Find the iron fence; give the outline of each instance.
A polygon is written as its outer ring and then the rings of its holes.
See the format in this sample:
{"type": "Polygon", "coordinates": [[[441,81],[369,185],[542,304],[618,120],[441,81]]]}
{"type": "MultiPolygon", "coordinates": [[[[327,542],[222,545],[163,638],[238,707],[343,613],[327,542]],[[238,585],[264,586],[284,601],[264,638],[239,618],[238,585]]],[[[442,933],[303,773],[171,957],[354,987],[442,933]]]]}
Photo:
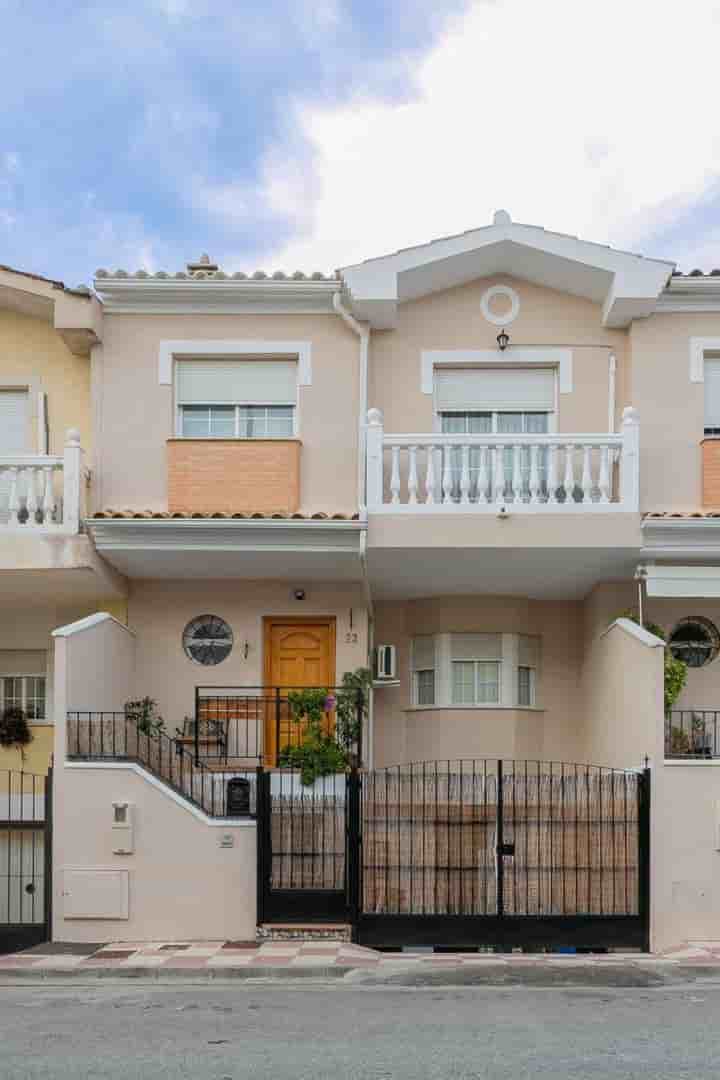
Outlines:
{"type": "Polygon", "coordinates": [[[698,758],[720,758],[720,710],[691,709],[672,710],[665,715],[665,756],[669,758],[693,757],[698,758]]]}
{"type": "Polygon", "coordinates": [[[45,776],[4,769],[0,774],[0,953],[11,951],[47,940],[50,934],[51,910],[51,884],[52,770],[45,776]]]}
{"type": "Polygon", "coordinates": [[[256,802],[256,784],[255,771],[220,767],[216,768],[196,758],[195,754],[186,748],[177,734],[173,736],[153,724],[145,726],[123,711],[71,711],[67,717],[67,757],[71,760],[128,761],[140,764],[210,816],[219,817],[254,815],[256,802]],[[238,798],[238,780],[244,781],[242,798],[238,798]]]}
{"type": "Polygon", "coordinates": [[[250,764],[291,765],[287,752],[301,745],[308,729],[308,717],[300,713],[293,694],[316,691],[325,695],[321,724],[321,731],[332,738],[347,755],[350,764],[359,764],[362,759],[362,733],[367,699],[362,689],[349,690],[344,687],[308,687],[298,691],[289,687],[239,687],[197,686],[195,693],[195,718],[186,722],[182,737],[186,745],[192,748],[197,761],[242,761],[250,764]]]}

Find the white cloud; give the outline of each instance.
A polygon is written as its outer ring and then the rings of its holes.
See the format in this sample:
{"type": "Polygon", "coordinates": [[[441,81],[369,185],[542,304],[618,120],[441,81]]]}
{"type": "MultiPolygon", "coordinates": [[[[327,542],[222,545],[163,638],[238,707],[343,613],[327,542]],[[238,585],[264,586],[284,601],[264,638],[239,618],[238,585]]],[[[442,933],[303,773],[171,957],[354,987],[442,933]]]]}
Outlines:
{"type": "MultiPolygon", "coordinates": [[[[494,209],[505,207],[515,219],[633,248],[700,198],[720,173],[720,142],[714,117],[716,57],[720,27],[720,4],[715,0],[696,0],[680,14],[677,6],[652,0],[608,0],[600,6],[569,0],[474,2],[463,17],[456,19],[416,69],[417,95],[411,103],[387,104],[361,99],[336,108],[296,103],[299,131],[307,141],[302,155],[278,143],[264,163],[262,196],[297,224],[295,241],[270,255],[274,266],[326,269],[489,222],[494,209]]],[[[693,251],[651,253],[692,259],[693,251]]]]}

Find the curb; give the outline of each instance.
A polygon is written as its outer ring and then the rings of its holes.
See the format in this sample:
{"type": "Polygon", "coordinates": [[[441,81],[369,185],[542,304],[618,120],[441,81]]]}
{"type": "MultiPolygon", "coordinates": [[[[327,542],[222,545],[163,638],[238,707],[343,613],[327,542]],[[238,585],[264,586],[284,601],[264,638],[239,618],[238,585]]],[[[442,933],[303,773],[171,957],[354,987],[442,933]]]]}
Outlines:
{"type": "Polygon", "coordinates": [[[277,980],[342,979],[358,969],[345,965],[294,967],[296,968],[264,965],[238,967],[221,966],[202,969],[164,966],[160,968],[141,966],[110,968],[20,968],[0,972],[0,987],[20,982],[45,982],[57,979],[63,982],[86,981],[136,980],[146,982],[165,982],[182,981],[204,982],[220,980],[273,979],[277,980]]]}

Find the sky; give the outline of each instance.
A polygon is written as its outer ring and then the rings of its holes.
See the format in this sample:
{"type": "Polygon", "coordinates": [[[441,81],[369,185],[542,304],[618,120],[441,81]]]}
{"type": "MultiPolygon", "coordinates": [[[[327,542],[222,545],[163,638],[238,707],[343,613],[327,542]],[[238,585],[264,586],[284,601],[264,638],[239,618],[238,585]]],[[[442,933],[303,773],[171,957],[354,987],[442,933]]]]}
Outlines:
{"type": "Polygon", "coordinates": [[[517,220],[674,261],[684,270],[720,267],[720,139],[716,75],[720,38],[720,0],[603,0],[239,0],[55,0],[47,4],[0,0],[0,64],[3,104],[0,114],[0,263],[62,279],[71,286],[90,281],[97,267],[176,271],[206,251],[227,271],[327,271],[402,247],[487,224],[501,207],[517,220]]]}

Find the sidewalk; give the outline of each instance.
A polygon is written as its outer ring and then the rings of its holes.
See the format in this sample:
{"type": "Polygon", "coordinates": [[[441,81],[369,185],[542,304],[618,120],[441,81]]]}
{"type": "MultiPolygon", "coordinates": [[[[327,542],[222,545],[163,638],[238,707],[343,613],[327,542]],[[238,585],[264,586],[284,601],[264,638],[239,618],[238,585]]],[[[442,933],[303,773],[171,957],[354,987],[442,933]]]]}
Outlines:
{"type": "Polygon", "coordinates": [[[385,953],[351,944],[331,941],[295,942],[278,941],[265,943],[209,942],[114,943],[90,945],[49,944],[19,953],[0,957],[0,985],[23,979],[52,980],[57,977],[165,979],[282,978],[293,979],[310,977],[417,986],[437,985],[443,975],[457,985],[506,984],[556,985],[562,983],[618,985],[655,985],[695,978],[720,978],[720,942],[689,942],[663,954],[617,953],[602,954],[434,953],[425,950],[385,953]]]}

